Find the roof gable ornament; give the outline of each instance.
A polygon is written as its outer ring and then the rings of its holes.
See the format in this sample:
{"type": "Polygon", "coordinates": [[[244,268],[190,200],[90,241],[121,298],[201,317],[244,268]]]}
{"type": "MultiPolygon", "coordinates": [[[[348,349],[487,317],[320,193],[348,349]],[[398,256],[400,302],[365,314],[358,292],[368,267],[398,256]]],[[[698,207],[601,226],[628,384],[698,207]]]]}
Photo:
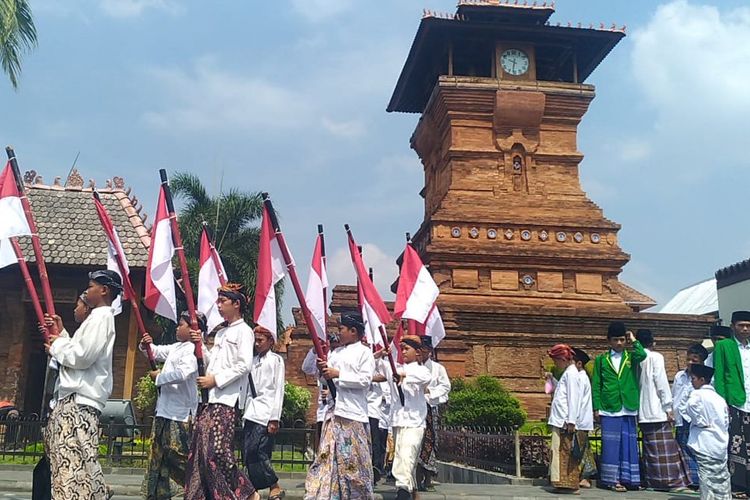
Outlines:
{"type": "Polygon", "coordinates": [[[67,189],[74,190],[81,190],[84,184],[84,180],[77,169],[73,168],[70,173],[66,181],[65,185],[67,189]]]}
{"type": "Polygon", "coordinates": [[[29,170],[25,172],[24,173],[23,178],[25,186],[26,185],[33,185],[37,176],[37,172],[34,170],[29,170]]]}

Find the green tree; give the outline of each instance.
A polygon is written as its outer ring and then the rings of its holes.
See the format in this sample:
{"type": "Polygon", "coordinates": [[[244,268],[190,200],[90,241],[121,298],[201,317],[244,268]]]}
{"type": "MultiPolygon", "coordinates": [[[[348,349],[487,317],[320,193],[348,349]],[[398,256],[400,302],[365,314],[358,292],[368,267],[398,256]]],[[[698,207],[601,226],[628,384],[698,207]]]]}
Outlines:
{"type": "Polygon", "coordinates": [[[18,80],[21,70],[21,60],[23,55],[37,45],[37,33],[33,20],[30,6],[28,0],[0,0],[0,64],[8,77],[14,89],[18,88],[18,80]]]}
{"type": "Polygon", "coordinates": [[[297,422],[304,422],[306,419],[306,415],[311,403],[311,393],[308,389],[285,382],[285,392],[281,420],[285,427],[294,427],[297,422]]]}
{"type": "MultiPolygon", "coordinates": [[[[213,197],[209,195],[198,177],[192,173],[178,172],[170,179],[170,186],[174,197],[182,203],[178,217],[182,237],[192,282],[196,291],[200,248],[200,240],[203,222],[207,222],[215,240],[216,248],[220,255],[229,279],[243,284],[251,300],[248,317],[251,315],[257,272],[256,266],[259,246],[260,224],[263,208],[262,195],[258,192],[243,192],[235,188],[213,197]]],[[[281,306],[282,286],[276,286],[277,308],[281,306]]],[[[279,322],[282,315],[278,314],[279,322]]]]}
{"type": "Polygon", "coordinates": [[[444,416],[444,421],[447,425],[458,426],[518,427],[524,424],[527,417],[526,413],[522,408],[519,400],[503,387],[497,379],[487,375],[483,375],[471,380],[458,379],[453,381],[448,406],[444,416]]]}

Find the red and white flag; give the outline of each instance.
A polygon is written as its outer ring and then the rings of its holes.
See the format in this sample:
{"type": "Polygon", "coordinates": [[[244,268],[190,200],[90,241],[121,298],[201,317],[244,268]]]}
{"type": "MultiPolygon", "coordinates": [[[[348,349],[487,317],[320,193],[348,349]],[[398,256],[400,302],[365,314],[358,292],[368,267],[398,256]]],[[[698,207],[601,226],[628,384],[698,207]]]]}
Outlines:
{"type": "MultiPolygon", "coordinates": [[[[380,326],[388,324],[392,318],[385,304],[368,274],[356,243],[351,232],[348,232],[348,241],[351,258],[354,266],[361,292],[361,305],[363,313],[363,317],[370,325],[368,329],[374,332],[379,330],[380,326]]],[[[378,343],[382,344],[382,338],[379,333],[373,340],[372,346],[378,343]]]]}
{"type": "Polygon", "coordinates": [[[434,305],[425,323],[417,323],[417,332],[419,335],[430,336],[432,339],[432,346],[435,347],[445,338],[446,334],[444,325],[437,305],[434,305]]]}
{"type": "Polygon", "coordinates": [[[403,259],[398,282],[397,294],[394,309],[394,314],[397,318],[412,319],[420,323],[425,323],[439,294],[439,290],[432,277],[411,244],[407,244],[403,255],[403,259]]]}
{"type": "Polygon", "coordinates": [[[215,248],[211,243],[207,232],[204,226],[202,233],[200,249],[200,266],[198,280],[198,290],[197,309],[206,316],[208,329],[210,331],[217,325],[221,323],[223,319],[220,314],[216,302],[218,295],[218,288],[222,285],[226,283],[226,273],[218,253],[215,248]]]}
{"type": "Polygon", "coordinates": [[[401,341],[404,335],[403,323],[399,320],[397,330],[391,342],[391,352],[395,354],[396,356],[395,360],[397,364],[402,365],[404,364],[403,355],[400,346],[401,341]]]}
{"type": "Polygon", "coordinates": [[[305,295],[305,299],[315,321],[316,332],[319,338],[325,342],[327,341],[326,330],[327,304],[325,303],[326,291],[328,287],[327,273],[323,256],[323,248],[322,235],[319,234],[316,239],[308,281],[305,295]]]}
{"type": "Polygon", "coordinates": [[[285,276],[285,265],[282,251],[268,212],[268,208],[264,205],[260,235],[260,243],[258,256],[254,310],[254,322],[272,332],[275,340],[277,337],[277,310],[274,286],[285,276]]]}
{"type": "Polygon", "coordinates": [[[11,240],[7,238],[3,239],[0,239],[0,268],[6,267],[10,265],[18,263],[18,259],[11,244],[11,240]]]}
{"type": "MultiPolygon", "coordinates": [[[[129,266],[120,240],[118,234],[106,209],[103,205],[100,200],[94,197],[94,202],[96,210],[107,240],[107,269],[114,271],[119,274],[124,284],[129,277],[129,266]],[[126,276],[124,276],[120,269],[117,258],[118,252],[121,257],[126,276]]],[[[121,314],[122,309],[122,301],[130,299],[127,293],[128,287],[126,286],[122,294],[111,304],[115,315],[121,314]]]]}
{"type": "Polygon", "coordinates": [[[146,281],[144,301],[145,306],[161,316],[177,322],[175,282],[172,261],[175,252],[175,248],[172,236],[169,214],[167,208],[163,185],[160,189],[157,205],[155,221],[152,228],[146,275],[146,281]]]}
{"type": "Polygon", "coordinates": [[[0,240],[23,235],[31,235],[31,230],[27,221],[21,200],[21,198],[10,163],[8,162],[0,175],[0,240]]]}
{"type": "Polygon", "coordinates": [[[361,313],[365,326],[365,337],[368,344],[374,349],[383,346],[382,338],[379,329],[383,324],[379,319],[375,312],[366,300],[363,293],[362,287],[358,285],[358,303],[361,304],[361,313]]]}

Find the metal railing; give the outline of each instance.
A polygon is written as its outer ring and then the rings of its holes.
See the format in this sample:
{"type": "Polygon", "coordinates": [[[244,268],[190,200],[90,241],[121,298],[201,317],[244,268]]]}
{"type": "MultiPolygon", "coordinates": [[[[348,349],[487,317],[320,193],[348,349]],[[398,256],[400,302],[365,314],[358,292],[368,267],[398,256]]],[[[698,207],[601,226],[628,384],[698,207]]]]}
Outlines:
{"type": "MultiPolygon", "coordinates": [[[[103,466],[133,468],[147,468],[151,443],[151,432],[153,419],[149,418],[145,424],[128,425],[109,423],[100,423],[99,446],[99,459],[103,466]]],[[[43,432],[46,421],[33,415],[15,419],[0,419],[0,464],[34,464],[44,455],[43,432]]],[[[282,427],[276,435],[272,460],[278,471],[292,472],[297,471],[306,471],[314,456],[315,429],[308,427],[301,421],[291,428],[282,427]]],[[[242,460],[242,429],[239,422],[234,431],[234,448],[237,458],[242,460]]]]}
{"type": "MultiPolygon", "coordinates": [[[[439,444],[437,458],[444,461],[461,463],[485,470],[504,473],[521,477],[543,477],[547,476],[551,455],[549,445],[551,437],[545,423],[526,428],[522,431],[512,428],[462,426],[456,427],[441,426],[437,431],[439,444]]],[[[601,430],[598,425],[589,435],[589,440],[595,460],[599,463],[601,448],[601,430]]],[[[641,438],[640,434],[638,438],[640,446],[641,438]]]]}

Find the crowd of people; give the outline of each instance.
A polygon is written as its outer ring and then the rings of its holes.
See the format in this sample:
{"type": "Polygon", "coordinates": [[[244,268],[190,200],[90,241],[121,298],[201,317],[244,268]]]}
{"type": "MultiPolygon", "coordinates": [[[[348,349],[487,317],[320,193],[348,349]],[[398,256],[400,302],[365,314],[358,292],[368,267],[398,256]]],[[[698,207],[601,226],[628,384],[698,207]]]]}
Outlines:
{"type": "Polygon", "coordinates": [[[714,348],[711,353],[700,343],[693,344],[686,351],[686,368],[676,373],[670,388],[663,356],[655,350],[656,342],[651,330],[638,330],[634,335],[622,322],[611,322],[607,334],[609,350],[594,359],[591,378],[585,367],[592,361],[585,351],[563,344],[556,345],[548,351],[560,378],[548,373],[549,391],[554,393],[548,423],[552,431],[550,481],[559,493],[579,493],[579,487],[590,487],[590,479],[597,471],[588,437],[597,421],[601,428],[601,447],[598,471],[600,485],[617,492],[650,488],[661,491],[680,492],[699,490],[702,499],[750,498],[750,384],[750,311],[737,311],[732,314],[731,327],[715,325],[709,331],[714,348]],[[638,442],[638,430],[642,436],[642,447],[638,442]]]}
{"type": "MultiPolygon", "coordinates": [[[[155,345],[150,334],[142,337],[140,351],[150,351],[161,368],[148,372],[158,391],[152,434],[149,466],[143,483],[146,499],[167,499],[182,495],[187,499],[261,499],[259,491],[268,490],[268,500],[281,500],[285,495],[271,462],[276,433],[279,429],[284,398],[285,366],[283,358],[273,352],[274,336],[260,325],[252,329],[243,318],[249,301],[240,285],[228,284],[219,288],[217,306],[224,322],[208,333],[204,315],[197,313],[198,330],[187,311],[180,316],[173,345],[155,345]],[[235,457],[235,431],[239,417],[242,423],[242,465],[235,457]],[[206,374],[200,376],[194,350],[194,343],[202,343],[206,374]],[[207,402],[199,404],[200,392],[207,392],[207,402]]],[[[391,469],[399,499],[413,498],[417,490],[428,490],[437,471],[435,457],[437,442],[435,428],[441,404],[446,403],[451,386],[445,368],[433,360],[429,337],[405,335],[398,346],[402,361],[394,372],[386,359],[393,354],[389,349],[367,344],[361,315],[342,315],[337,332],[329,332],[330,348],[326,359],[318,358],[312,350],[301,369],[320,380],[317,414],[319,445],[305,482],[306,498],[372,499],[374,485],[386,476],[387,442],[393,453],[391,469]]],[[[79,296],[73,316],[81,326],[70,336],[58,315],[45,317],[51,335],[46,347],[59,373],[45,435],[45,449],[50,465],[52,498],[106,499],[112,496],[98,461],[98,419],[112,390],[112,358],[115,333],[112,303],[124,289],[119,274],[103,269],[89,274],[89,287],[79,296]]]]}

